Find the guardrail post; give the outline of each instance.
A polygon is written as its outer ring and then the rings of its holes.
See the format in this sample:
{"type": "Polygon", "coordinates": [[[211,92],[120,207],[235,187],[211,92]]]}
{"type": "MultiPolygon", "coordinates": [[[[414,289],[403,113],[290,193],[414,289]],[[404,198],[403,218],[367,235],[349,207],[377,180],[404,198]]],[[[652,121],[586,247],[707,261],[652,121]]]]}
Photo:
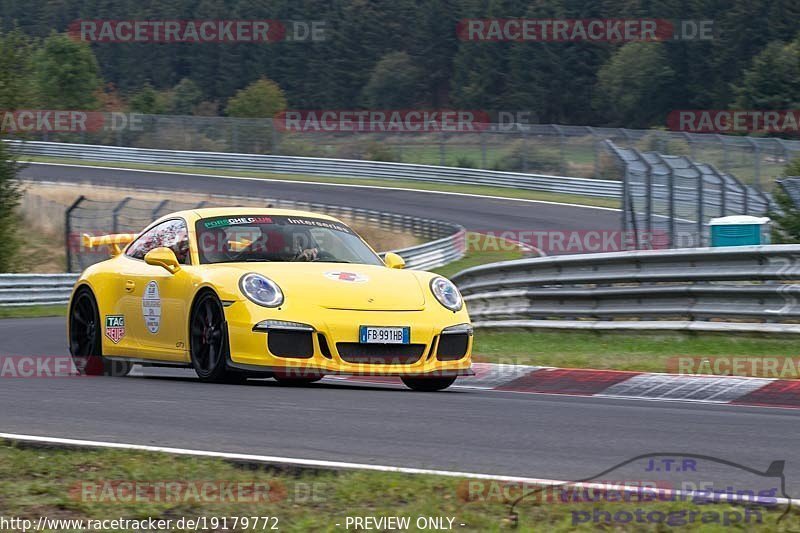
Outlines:
{"type": "Polygon", "coordinates": [[[119,233],[119,213],[132,198],[131,197],[127,197],[120,201],[115,207],[112,212],[112,233],[119,233]]]}
{"type": "Polygon", "coordinates": [[[71,238],[72,228],[71,219],[73,211],[79,207],[80,205],[86,198],[85,196],[81,195],[76,200],[65,212],[65,234],[66,256],[66,263],[67,272],[72,272],[72,267],[71,238]]]}

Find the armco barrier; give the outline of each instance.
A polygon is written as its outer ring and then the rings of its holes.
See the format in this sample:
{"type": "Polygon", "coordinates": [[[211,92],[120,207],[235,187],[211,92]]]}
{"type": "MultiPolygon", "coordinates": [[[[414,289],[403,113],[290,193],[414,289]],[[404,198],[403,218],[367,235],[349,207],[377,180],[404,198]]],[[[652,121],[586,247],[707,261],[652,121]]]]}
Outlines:
{"type": "Polygon", "coordinates": [[[15,307],[37,305],[52,305],[67,304],[72,288],[78,277],[78,274],[0,274],[0,307],[15,307]]]}
{"type": "Polygon", "coordinates": [[[516,327],[584,329],[661,329],[771,331],[800,332],[800,256],[800,245],[771,245],[767,246],[685,249],[661,251],[636,251],[524,259],[474,267],[459,273],[452,278],[463,294],[473,321],[477,327],[516,327]]]}
{"type": "Polygon", "coordinates": [[[579,178],[438,166],[371,161],[215,152],[179,151],[34,141],[29,142],[7,141],[13,144],[17,152],[23,155],[49,157],[59,157],[92,161],[108,161],[118,163],[183,166],[224,170],[237,170],[375,179],[399,179],[452,184],[468,184],[522,189],[608,198],[621,198],[622,185],[620,181],[579,178]]]}

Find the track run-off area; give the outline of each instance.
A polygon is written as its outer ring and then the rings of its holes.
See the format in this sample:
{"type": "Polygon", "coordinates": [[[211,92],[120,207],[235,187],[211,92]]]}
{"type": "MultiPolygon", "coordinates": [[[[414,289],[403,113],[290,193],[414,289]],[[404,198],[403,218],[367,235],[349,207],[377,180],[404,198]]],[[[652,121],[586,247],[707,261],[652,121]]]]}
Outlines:
{"type": "MultiPolygon", "coordinates": [[[[247,385],[215,385],[199,383],[190,371],[153,369],[127,378],[71,378],[3,379],[0,388],[0,432],[7,433],[278,457],[559,480],[581,480],[641,454],[706,454],[764,471],[773,460],[786,460],[786,487],[790,497],[800,497],[800,451],[796,445],[799,410],[710,404],[506,392],[455,387],[441,393],[420,393],[389,385],[328,381],[300,388],[281,386],[271,380],[251,380],[247,385]]],[[[619,228],[619,213],[614,210],[531,201],[362,186],[342,185],[30,163],[20,174],[25,179],[125,187],[257,196],[381,210],[459,223],[470,230],[502,231],[591,230],[619,228]]],[[[65,318],[0,319],[0,351],[1,355],[66,356],[65,318]]],[[[721,484],[736,481],[736,470],[721,467],[702,473],[708,481],[721,484]]]]}

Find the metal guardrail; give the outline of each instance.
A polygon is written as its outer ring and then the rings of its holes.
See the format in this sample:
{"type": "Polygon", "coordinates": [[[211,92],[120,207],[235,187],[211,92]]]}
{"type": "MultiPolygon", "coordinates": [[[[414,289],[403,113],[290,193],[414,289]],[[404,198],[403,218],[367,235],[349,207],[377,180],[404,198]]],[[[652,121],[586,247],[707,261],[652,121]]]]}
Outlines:
{"type": "Polygon", "coordinates": [[[453,279],[463,294],[473,320],[478,327],[520,327],[586,329],[672,329],[800,332],[800,263],[800,245],[769,245],[761,246],[620,252],[524,259],[474,267],[456,274],[453,279]]]}
{"type": "Polygon", "coordinates": [[[60,305],[68,302],[73,286],[78,278],[78,274],[0,274],[0,307],[16,307],[36,305],[60,305]]]}
{"type": "Polygon", "coordinates": [[[251,171],[372,179],[399,179],[440,183],[491,186],[607,198],[621,198],[622,186],[620,181],[592,179],[439,166],[358,160],[214,152],[180,151],[34,141],[29,142],[7,141],[13,144],[19,154],[32,156],[69,158],[91,161],[109,161],[117,163],[136,163],[154,165],[166,165],[216,169],[251,171]]]}
{"type": "Polygon", "coordinates": [[[771,189],[771,180],[780,174],[785,164],[800,152],[800,141],[775,138],[656,130],[641,130],[573,125],[514,123],[509,115],[495,117],[499,124],[474,124],[476,132],[423,131],[412,133],[389,127],[386,132],[322,131],[316,128],[285,128],[268,118],[253,118],[130,114],[120,128],[119,114],[104,113],[105,123],[116,127],[80,132],[29,132],[27,138],[34,140],[177,150],[209,150],[234,153],[256,153],[291,156],[369,159],[377,153],[385,160],[408,163],[456,166],[509,171],[569,175],[607,179],[602,142],[607,139],[628,148],[687,156],[694,160],[714,164],[725,173],[735,174],[749,184],[759,184],[766,190],[771,189]]]}

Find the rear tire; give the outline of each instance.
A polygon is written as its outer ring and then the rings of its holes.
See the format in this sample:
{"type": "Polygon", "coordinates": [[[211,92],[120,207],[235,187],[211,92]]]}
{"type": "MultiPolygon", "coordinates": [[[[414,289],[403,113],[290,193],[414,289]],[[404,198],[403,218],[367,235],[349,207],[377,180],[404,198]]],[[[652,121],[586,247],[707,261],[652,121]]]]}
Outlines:
{"type": "Polygon", "coordinates": [[[190,320],[190,351],[192,366],[201,381],[215,383],[243,383],[247,378],[246,374],[229,369],[227,365],[229,354],[229,342],[222,304],[216,295],[209,291],[205,291],[197,299],[193,307],[190,320]]]}
{"type": "Polygon", "coordinates": [[[69,315],[69,349],[75,366],[79,374],[93,376],[108,376],[121,377],[125,376],[131,371],[133,364],[129,362],[104,358],[102,354],[102,327],[96,300],[91,290],[86,287],[81,287],[76,292],[72,300],[69,315]]]}
{"type": "Polygon", "coordinates": [[[409,388],[416,391],[427,392],[432,392],[444,390],[453,384],[457,377],[455,376],[449,376],[447,377],[437,377],[433,378],[429,377],[403,377],[401,378],[404,384],[409,388]]]}

